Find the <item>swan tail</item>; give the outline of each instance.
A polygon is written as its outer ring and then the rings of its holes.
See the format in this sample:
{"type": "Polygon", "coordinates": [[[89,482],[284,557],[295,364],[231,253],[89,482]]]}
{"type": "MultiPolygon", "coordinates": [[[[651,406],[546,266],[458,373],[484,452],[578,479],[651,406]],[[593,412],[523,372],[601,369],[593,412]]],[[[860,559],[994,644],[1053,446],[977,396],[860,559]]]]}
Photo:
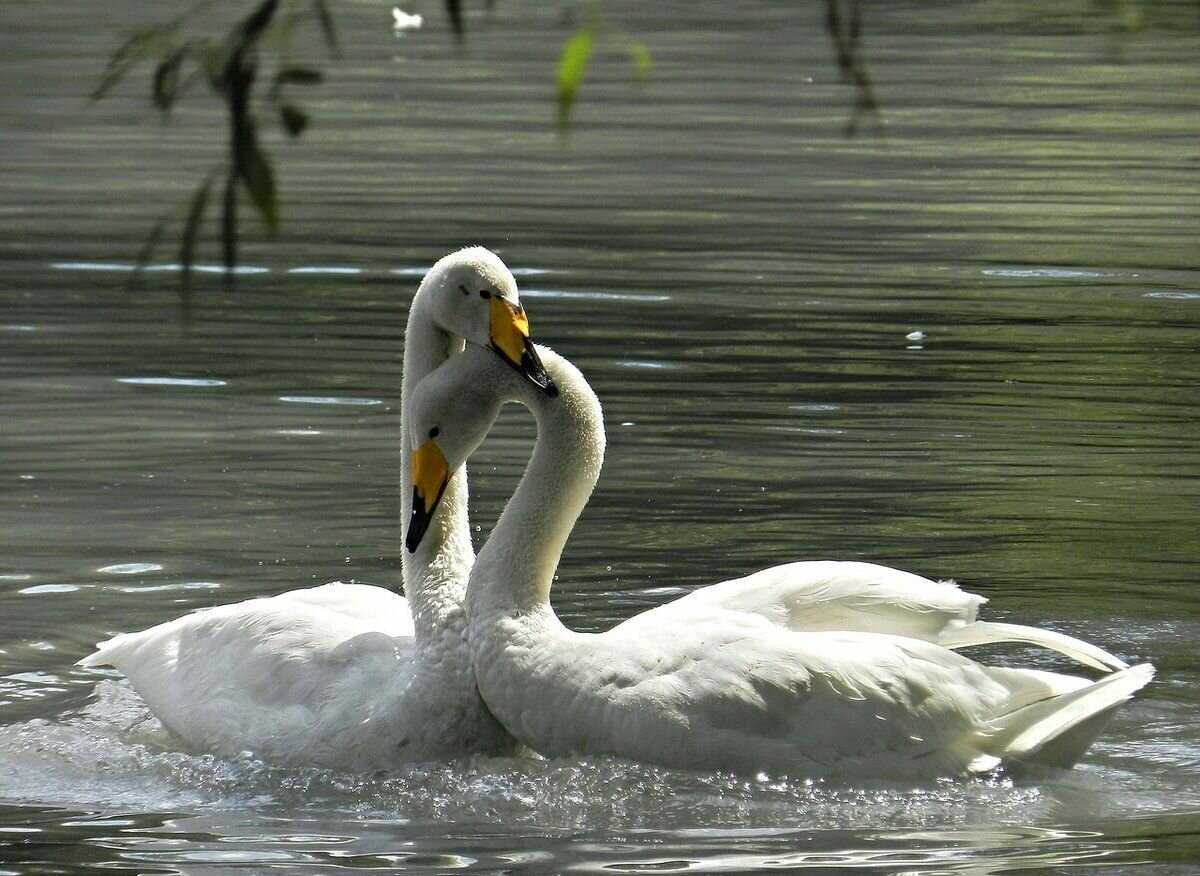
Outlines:
{"type": "Polygon", "coordinates": [[[120,668],[125,660],[136,648],[143,636],[138,633],[123,633],[98,643],[94,652],[77,661],[76,665],[89,668],[108,666],[120,668]]]}
{"type": "Polygon", "coordinates": [[[1103,730],[1117,709],[1154,678],[1154,666],[1146,663],[1115,672],[1095,682],[1021,706],[993,720],[989,731],[981,736],[980,747],[1010,766],[1068,768],[1081,758],[1093,741],[1103,730]]]}
{"type": "Polygon", "coordinates": [[[1021,625],[1002,623],[977,622],[949,628],[940,633],[936,642],[946,648],[955,649],[977,645],[1006,642],[1017,642],[1044,647],[1062,654],[1086,666],[1106,672],[1111,672],[1129,669],[1128,664],[1117,657],[1092,644],[1058,632],[1021,625]]]}

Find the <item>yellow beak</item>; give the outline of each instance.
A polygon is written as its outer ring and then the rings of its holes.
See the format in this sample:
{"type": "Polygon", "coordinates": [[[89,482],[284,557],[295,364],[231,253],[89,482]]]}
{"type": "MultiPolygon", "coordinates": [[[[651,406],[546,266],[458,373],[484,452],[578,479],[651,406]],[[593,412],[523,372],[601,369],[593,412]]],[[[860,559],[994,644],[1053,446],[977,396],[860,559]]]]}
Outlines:
{"type": "Polygon", "coordinates": [[[494,294],[491,298],[490,329],[490,340],[492,348],[506,361],[541,390],[551,396],[557,396],[557,389],[546,372],[531,340],[527,315],[523,308],[514,305],[494,294]]]}
{"type": "Polygon", "coordinates": [[[406,536],[406,547],[410,553],[415,551],[429,526],[449,479],[450,474],[445,456],[432,438],[426,441],[412,454],[411,469],[413,487],[411,519],[406,536]]]}

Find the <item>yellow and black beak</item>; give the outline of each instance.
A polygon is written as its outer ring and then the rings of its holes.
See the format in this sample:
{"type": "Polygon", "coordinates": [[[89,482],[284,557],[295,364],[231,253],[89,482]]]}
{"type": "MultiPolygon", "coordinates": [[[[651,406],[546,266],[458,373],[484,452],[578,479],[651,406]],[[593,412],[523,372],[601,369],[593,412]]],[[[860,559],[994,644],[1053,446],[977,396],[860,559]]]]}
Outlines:
{"type": "Polygon", "coordinates": [[[407,550],[411,553],[415,551],[428,528],[448,482],[450,474],[445,456],[432,438],[423,443],[412,455],[411,466],[413,488],[411,517],[405,540],[407,550]]]}
{"type": "Polygon", "coordinates": [[[491,298],[490,335],[490,345],[499,355],[534,385],[551,397],[557,396],[558,391],[545,369],[530,338],[528,319],[523,307],[516,306],[494,294],[491,298]]]}

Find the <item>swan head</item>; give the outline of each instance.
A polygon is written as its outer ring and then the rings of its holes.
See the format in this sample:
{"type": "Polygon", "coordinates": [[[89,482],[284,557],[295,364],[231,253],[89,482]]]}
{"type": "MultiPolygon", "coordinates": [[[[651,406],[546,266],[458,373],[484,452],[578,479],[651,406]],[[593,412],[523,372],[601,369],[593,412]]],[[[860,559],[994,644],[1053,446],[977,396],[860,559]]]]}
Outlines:
{"type": "MultiPolygon", "coordinates": [[[[405,538],[406,547],[410,553],[415,551],[432,521],[449,480],[483,441],[495,420],[502,403],[528,384],[509,369],[497,363],[494,354],[469,344],[464,352],[453,357],[422,380],[414,391],[408,426],[412,452],[410,459],[412,490],[411,515],[405,538]]],[[[532,396],[544,393],[527,388],[532,396]]]]}
{"type": "Polygon", "coordinates": [[[530,338],[528,317],[520,301],[516,281],[501,259],[485,247],[469,247],[444,256],[425,275],[417,294],[429,307],[432,320],[439,328],[476,346],[491,350],[532,384],[548,395],[556,396],[556,388],[548,375],[530,338]]]}

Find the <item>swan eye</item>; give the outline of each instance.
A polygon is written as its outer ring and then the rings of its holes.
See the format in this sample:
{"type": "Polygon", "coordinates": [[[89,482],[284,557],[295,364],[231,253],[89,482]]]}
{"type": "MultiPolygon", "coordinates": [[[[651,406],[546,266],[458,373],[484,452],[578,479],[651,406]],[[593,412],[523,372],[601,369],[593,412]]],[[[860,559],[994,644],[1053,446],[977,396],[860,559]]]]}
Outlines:
{"type": "Polygon", "coordinates": [[[489,299],[492,295],[491,291],[485,289],[481,289],[479,293],[480,297],[484,299],[489,299]]]}
{"type": "Polygon", "coordinates": [[[431,428],[429,432],[429,438],[436,438],[440,433],[440,428],[435,426],[435,427],[431,428]]]}

